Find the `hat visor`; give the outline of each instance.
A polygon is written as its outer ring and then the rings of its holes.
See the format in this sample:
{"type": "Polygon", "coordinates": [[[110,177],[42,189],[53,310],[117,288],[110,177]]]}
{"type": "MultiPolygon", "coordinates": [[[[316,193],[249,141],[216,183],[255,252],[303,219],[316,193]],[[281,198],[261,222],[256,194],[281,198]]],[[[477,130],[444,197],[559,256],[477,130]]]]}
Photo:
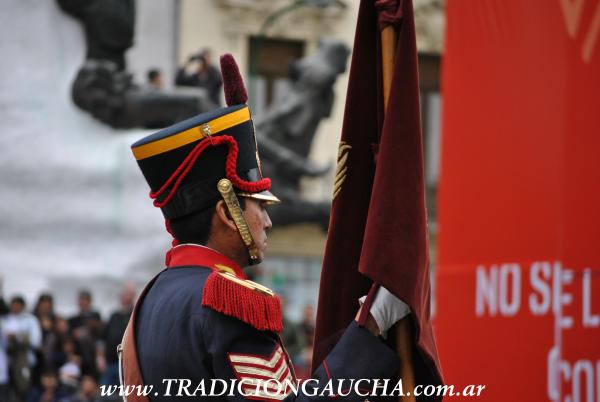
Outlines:
{"type": "Polygon", "coordinates": [[[238,192],[237,195],[242,197],[255,199],[261,201],[262,201],[268,204],[276,204],[281,202],[281,200],[270,192],[271,191],[266,190],[264,191],[258,192],[256,193],[238,192]]]}

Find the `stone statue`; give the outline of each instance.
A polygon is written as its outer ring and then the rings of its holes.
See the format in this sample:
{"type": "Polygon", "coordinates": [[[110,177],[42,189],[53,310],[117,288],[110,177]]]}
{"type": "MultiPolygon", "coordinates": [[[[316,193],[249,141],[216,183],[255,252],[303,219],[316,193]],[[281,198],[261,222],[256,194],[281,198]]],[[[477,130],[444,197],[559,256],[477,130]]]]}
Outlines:
{"type": "Polygon", "coordinates": [[[256,117],[256,129],[264,172],[273,179],[273,187],[284,202],[270,208],[270,214],[275,225],[285,225],[302,222],[310,222],[319,224],[326,229],[329,219],[330,201],[314,202],[301,199],[299,192],[300,179],[304,176],[318,177],[327,173],[332,166],[316,166],[308,157],[317,127],[322,119],[330,115],[334,98],[333,86],[339,74],[345,71],[349,50],[345,44],[332,39],[321,40],[315,54],[292,63],[290,70],[291,88],[282,99],[272,106],[264,115],[256,117]]]}
{"type": "Polygon", "coordinates": [[[80,69],[72,86],[72,99],[79,108],[90,113],[99,120],[115,128],[161,128],[216,107],[204,92],[200,89],[192,95],[181,92],[170,94],[140,88],[133,83],[132,76],[126,70],[125,53],[133,44],[135,16],[135,0],[57,0],[61,8],[66,12],[81,21],[85,30],[87,50],[85,63],[80,69]]]}

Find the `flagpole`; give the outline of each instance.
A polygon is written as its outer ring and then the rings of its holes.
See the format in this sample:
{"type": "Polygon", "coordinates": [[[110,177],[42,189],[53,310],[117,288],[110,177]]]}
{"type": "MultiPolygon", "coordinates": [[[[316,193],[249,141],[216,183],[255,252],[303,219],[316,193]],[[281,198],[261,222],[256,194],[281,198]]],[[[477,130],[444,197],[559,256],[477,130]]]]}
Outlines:
{"type": "MultiPolygon", "coordinates": [[[[410,392],[410,395],[400,396],[399,401],[404,402],[413,402],[417,400],[413,394],[415,384],[415,380],[413,364],[413,347],[411,319],[409,315],[396,324],[395,323],[394,329],[396,349],[400,359],[400,376],[402,383],[403,393],[410,392]]],[[[389,25],[381,31],[381,50],[383,83],[384,115],[387,110],[393,74],[394,60],[397,38],[396,31],[393,25],[389,25]]]]}
{"type": "Polygon", "coordinates": [[[382,63],[383,85],[384,111],[387,111],[388,102],[393,74],[394,59],[397,40],[396,32],[394,26],[390,25],[381,30],[381,49],[382,63]]]}

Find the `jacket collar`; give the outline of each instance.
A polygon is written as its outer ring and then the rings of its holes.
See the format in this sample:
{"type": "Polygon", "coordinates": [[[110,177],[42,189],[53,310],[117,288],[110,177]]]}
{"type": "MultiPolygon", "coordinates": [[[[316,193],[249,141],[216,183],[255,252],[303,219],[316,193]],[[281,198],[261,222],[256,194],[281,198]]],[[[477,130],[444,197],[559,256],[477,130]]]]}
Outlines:
{"type": "Polygon", "coordinates": [[[240,266],[230,258],[215,250],[205,246],[194,244],[181,244],[171,248],[167,253],[166,260],[166,264],[168,268],[183,266],[203,266],[218,271],[222,271],[231,273],[242,279],[246,279],[246,276],[240,266]]]}

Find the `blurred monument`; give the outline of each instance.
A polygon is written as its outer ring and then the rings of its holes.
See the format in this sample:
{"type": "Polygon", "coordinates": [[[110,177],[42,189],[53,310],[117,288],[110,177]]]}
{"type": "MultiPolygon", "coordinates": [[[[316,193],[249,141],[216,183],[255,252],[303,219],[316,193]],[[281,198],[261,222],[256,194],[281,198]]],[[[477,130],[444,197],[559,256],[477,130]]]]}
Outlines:
{"type": "Polygon", "coordinates": [[[161,128],[216,107],[203,89],[192,94],[185,92],[166,93],[161,91],[150,91],[133,83],[132,76],[126,71],[125,52],[133,45],[135,18],[135,0],[56,0],[62,9],[82,23],[85,31],[87,49],[85,62],[78,72],[72,87],[71,95],[74,103],[81,109],[92,114],[95,118],[114,128],[161,128]]]}
{"type": "Polygon", "coordinates": [[[262,115],[255,118],[258,143],[264,170],[267,176],[271,177],[278,196],[285,202],[272,206],[269,211],[275,225],[286,225],[303,222],[317,223],[326,229],[329,221],[330,201],[315,202],[302,199],[299,193],[301,178],[305,176],[314,177],[321,176],[329,172],[331,166],[317,166],[308,157],[314,137],[320,121],[330,115],[334,99],[333,86],[339,74],[345,72],[349,49],[344,43],[331,39],[324,39],[319,42],[318,50],[312,55],[294,62],[290,67],[291,88],[282,99],[275,103],[262,115]]]}

